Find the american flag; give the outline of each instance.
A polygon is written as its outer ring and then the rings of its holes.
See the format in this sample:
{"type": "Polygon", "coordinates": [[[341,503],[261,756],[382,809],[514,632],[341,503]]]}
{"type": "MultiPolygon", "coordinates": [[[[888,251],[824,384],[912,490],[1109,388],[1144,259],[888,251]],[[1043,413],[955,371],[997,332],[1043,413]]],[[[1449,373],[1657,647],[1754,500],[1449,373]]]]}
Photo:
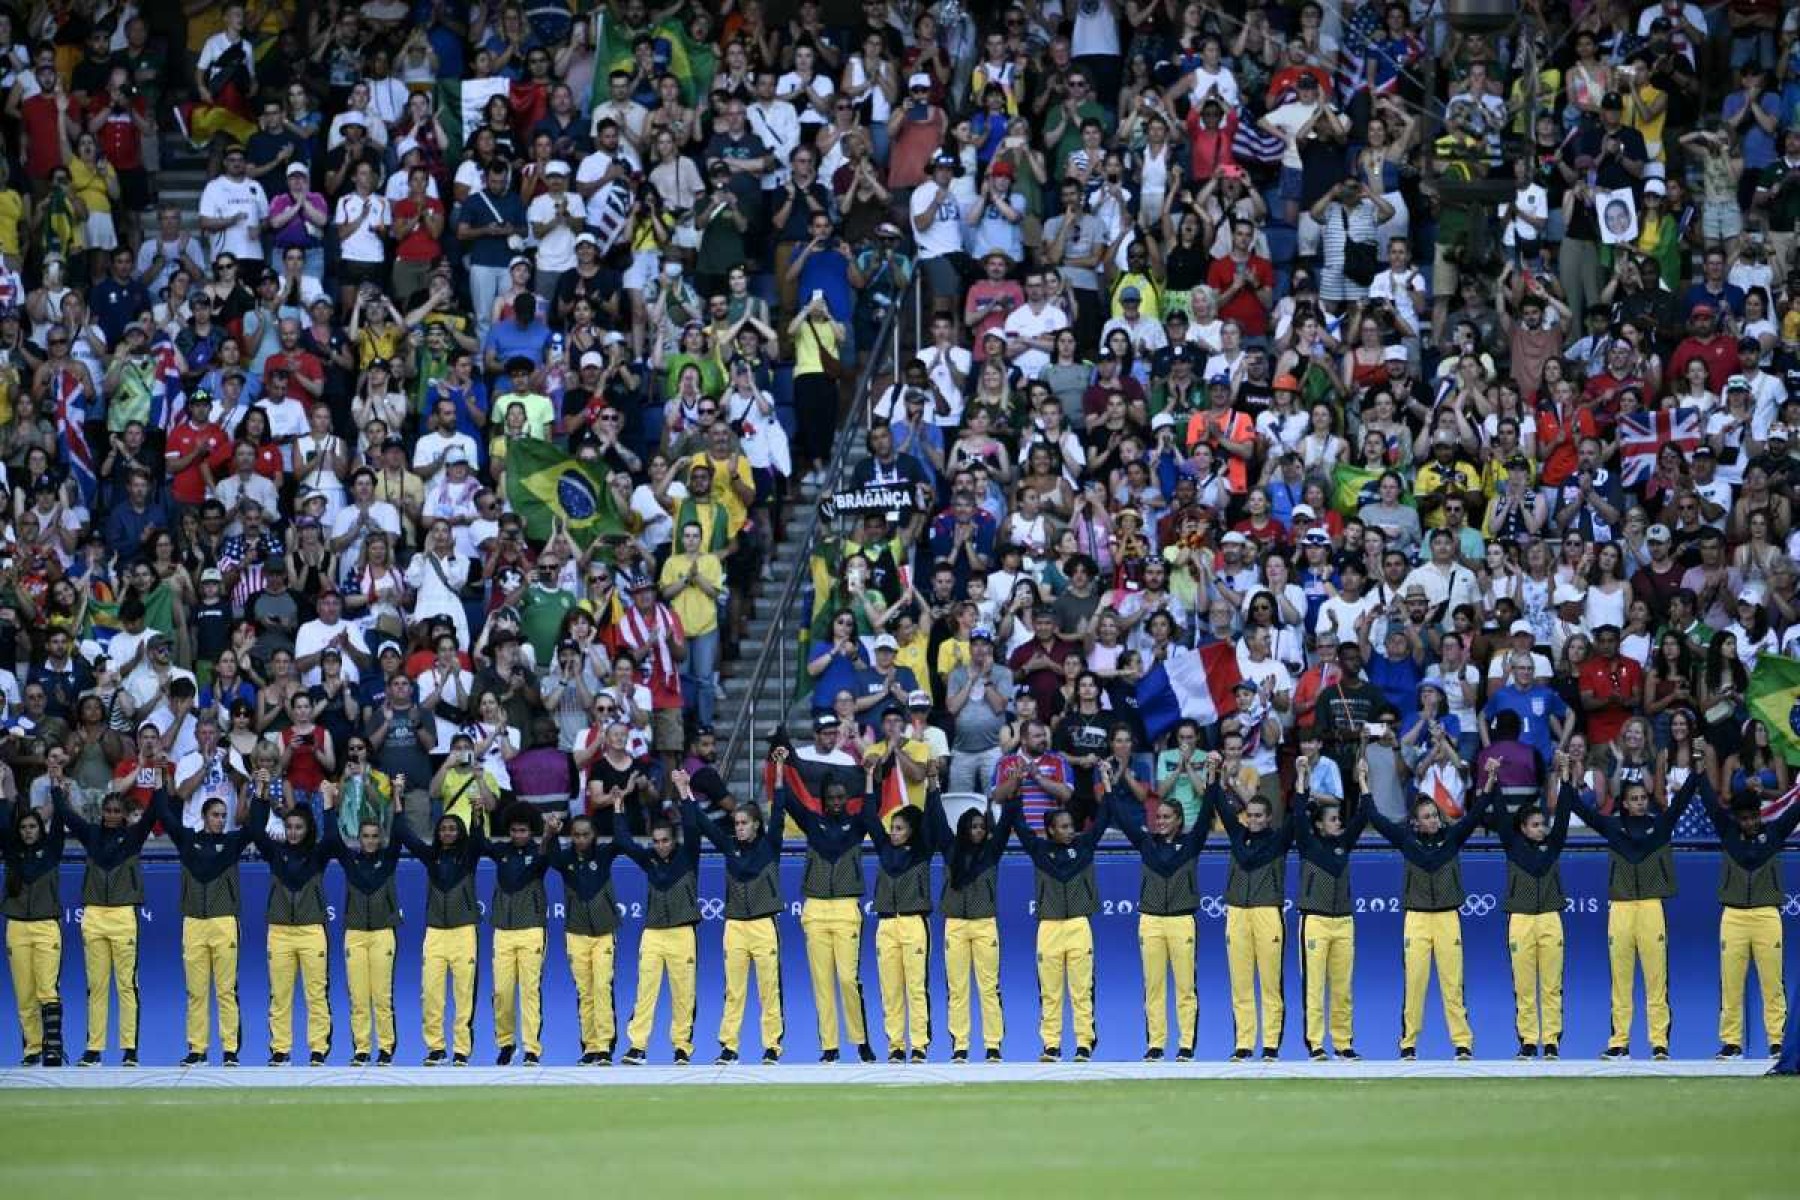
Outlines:
{"type": "Polygon", "coordinates": [[[1698,446],[1701,438],[1701,419],[1698,411],[1690,408],[1626,414],[1619,418],[1620,451],[1623,485],[1633,487],[1643,483],[1654,470],[1657,456],[1665,445],[1674,444],[1687,456],[1698,446]]]}

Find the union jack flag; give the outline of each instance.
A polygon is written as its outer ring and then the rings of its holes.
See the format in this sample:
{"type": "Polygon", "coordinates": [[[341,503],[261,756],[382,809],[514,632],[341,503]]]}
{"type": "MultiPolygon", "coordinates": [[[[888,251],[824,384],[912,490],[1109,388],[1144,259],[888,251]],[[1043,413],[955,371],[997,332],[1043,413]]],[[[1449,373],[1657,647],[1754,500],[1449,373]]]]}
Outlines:
{"type": "Polygon", "coordinates": [[[85,430],[87,416],[86,399],[81,381],[73,372],[57,371],[51,382],[52,397],[55,404],[55,418],[64,461],[80,489],[84,505],[93,507],[97,488],[97,479],[94,461],[85,430]]]}
{"type": "Polygon", "coordinates": [[[1701,438],[1701,417],[1697,410],[1688,407],[1650,412],[1640,412],[1622,415],[1619,420],[1620,451],[1622,484],[1630,488],[1642,484],[1654,471],[1657,456],[1665,445],[1674,444],[1687,456],[1699,445],[1701,438]]]}
{"type": "Polygon", "coordinates": [[[153,363],[154,383],[151,395],[150,426],[166,433],[171,431],[177,419],[184,415],[186,399],[181,380],[179,357],[173,342],[166,332],[159,332],[149,346],[153,363]]]}

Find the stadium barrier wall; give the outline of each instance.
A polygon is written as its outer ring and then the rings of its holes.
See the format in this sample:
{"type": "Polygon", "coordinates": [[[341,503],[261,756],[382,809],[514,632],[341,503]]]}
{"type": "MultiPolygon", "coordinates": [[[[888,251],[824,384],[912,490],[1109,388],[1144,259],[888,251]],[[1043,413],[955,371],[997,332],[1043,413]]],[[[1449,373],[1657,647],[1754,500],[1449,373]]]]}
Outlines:
{"type": "MultiPolygon", "coordinates": [[[[1672,1051],[1676,1058],[1706,1057],[1716,1049],[1719,990],[1717,853],[1678,853],[1679,895],[1667,902],[1672,1051]]],[[[1357,1050],[1377,1059],[1396,1057],[1401,1007],[1401,859],[1390,850],[1363,849],[1351,861],[1356,904],[1355,1021],[1357,1050]]],[[[1097,1059],[1136,1059],[1144,1049],[1141,973],[1135,930],[1140,867],[1135,855],[1102,853],[1096,864],[1102,911],[1095,916],[1097,1059]]],[[[1466,996],[1479,1057],[1510,1057],[1516,1045],[1503,893],[1506,866],[1500,852],[1464,852],[1466,996]]],[[[1609,1024],[1609,980],[1606,937],[1607,857],[1601,852],[1569,852],[1562,859],[1567,889],[1564,1056],[1596,1056],[1605,1045],[1609,1024]]],[[[146,858],[147,902],[140,911],[141,1056],[148,1065],[174,1063],[185,1053],[178,865],[146,858]]],[[[1032,868],[1023,854],[1011,850],[1001,866],[1001,991],[1006,1021],[1005,1054],[1012,1062],[1035,1057],[1039,1048],[1032,868]]],[[[1198,1056],[1223,1059],[1233,1048],[1221,901],[1226,865],[1223,854],[1208,851],[1200,861],[1198,1056]]],[[[240,945],[243,1060],[258,1065],[266,1054],[268,1024],[264,909],[268,872],[250,859],[241,867],[245,910],[240,945]]],[[[410,858],[400,865],[399,885],[405,913],[394,985],[399,1061],[415,1064],[423,1055],[419,1016],[424,873],[410,858]]],[[[696,1057],[711,1060],[722,1002],[722,864],[710,854],[702,859],[696,1057]]],[[[580,1055],[573,985],[563,948],[561,882],[553,876],[543,992],[545,1059],[569,1063],[580,1055]]],[[[796,898],[780,916],[787,1059],[810,1063],[817,1055],[817,1033],[796,898]]],[[[65,1040],[77,1055],[85,1040],[84,970],[79,929],[82,865],[76,860],[63,867],[65,1040]]],[[[645,886],[642,873],[622,859],[613,872],[622,915],[614,989],[621,1043],[634,992],[645,886]]],[[[1284,991],[1287,1007],[1283,1057],[1304,1055],[1304,997],[1300,972],[1299,915],[1290,901],[1300,872],[1290,859],[1284,991]]],[[[329,874],[333,1063],[350,1055],[349,1012],[342,961],[341,874],[329,874]]],[[[474,1061],[489,1062],[493,1054],[489,930],[482,925],[474,1061]]],[[[863,926],[863,997],[873,1044],[883,1051],[872,911],[863,926]]],[[[934,1060],[948,1057],[939,918],[934,916],[931,986],[934,1060]]],[[[1421,1057],[1449,1056],[1435,981],[1428,999],[1421,1057]]],[[[1746,1010],[1747,1048],[1761,1051],[1761,1007],[1752,973],[1746,1010]]],[[[653,1062],[668,1062],[666,989],[649,1049],[653,1062]]],[[[743,1029],[742,1055],[748,1061],[760,1056],[754,989],[743,1029]]],[[[790,853],[782,864],[784,895],[798,898],[803,859],[790,853]]],[[[1647,1056],[1640,984],[1632,1050],[1647,1056]]],[[[0,973],[6,1024],[15,1022],[10,975],[0,973]]],[[[295,997],[296,1058],[305,1046],[302,1003],[295,997]]],[[[1782,910],[1785,921],[1800,916],[1800,896],[1788,893],[1782,910]]],[[[1795,946],[1787,945],[1786,968],[1790,984],[1798,977],[1795,946]]],[[[480,892],[485,901],[492,887],[492,865],[482,864],[480,892]]],[[[976,1057],[981,1047],[978,1005],[973,1017],[976,1057]]]]}

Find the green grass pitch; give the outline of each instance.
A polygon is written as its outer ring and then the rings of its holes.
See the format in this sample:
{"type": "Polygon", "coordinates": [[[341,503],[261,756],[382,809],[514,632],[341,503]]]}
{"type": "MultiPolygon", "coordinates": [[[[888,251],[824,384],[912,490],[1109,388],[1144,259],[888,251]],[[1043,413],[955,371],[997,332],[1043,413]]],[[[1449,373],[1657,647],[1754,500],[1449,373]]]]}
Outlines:
{"type": "Polygon", "coordinates": [[[0,1098],[0,1195],[61,1200],[215,1196],[432,1198],[620,1194],[753,1197],[1202,1195],[1313,1196],[1792,1196],[1800,1191],[1800,1084],[1776,1079],[1775,1080],[1171,1081],[959,1086],[390,1089],[193,1092],[15,1092],[0,1098]]]}

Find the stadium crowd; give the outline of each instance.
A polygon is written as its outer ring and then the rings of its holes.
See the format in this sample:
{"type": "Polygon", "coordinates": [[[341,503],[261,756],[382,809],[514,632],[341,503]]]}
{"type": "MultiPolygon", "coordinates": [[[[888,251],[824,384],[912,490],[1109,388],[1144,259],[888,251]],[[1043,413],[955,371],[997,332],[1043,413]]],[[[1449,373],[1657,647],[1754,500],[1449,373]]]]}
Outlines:
{"type": "Polygon", "coordinates": [[[1785,815],[1794,729],[1750,715],[1758,658],[1800,654],[1793,485],[1800,472],[1800,14],[1773,1],[1530,3],[1503,29],[1469,33],[1428,3],[1270,3],[1239,14],[1202,2],[862,3],[856,14],[797,4],[497,3],[159,4],[59,0],[0,13],[6,148],[0,182],[0,447],[8,496],[0,574],[0,797],[13,804],[8,876],[30,875],[23,826],[164,828],[182,842],[243,832],[280,868],[293,821],[442,860],[438,820],[499,843],[614,807],[665,872],[672,826],[751,817],[717,761],[718,680],[744,642],[769,553],[801,498],[832,497],[837,525],[811,556],[804,680],[812,731],[774,773],[813,820],[834,791],[920,817],[941,794],[994,792],[1022,830],[1098,836],[1126,798],[1191,830],[1310,826],[1293,797],[1338,802],[1403,843],[1421,797],[1442,822],[1566,826],[1569,794],[1597,827],[1671,814],[1667,836],[1715,840],[1710,814],[1785,815]],[[829,470],[856,379],[891,311],[908,335],[915,301],[924,314],[897,378],[878,361],[863,457],[846,479],[829,470]],[[158,200],[166,163],[206,165],[196,213],[158,200]]]}

